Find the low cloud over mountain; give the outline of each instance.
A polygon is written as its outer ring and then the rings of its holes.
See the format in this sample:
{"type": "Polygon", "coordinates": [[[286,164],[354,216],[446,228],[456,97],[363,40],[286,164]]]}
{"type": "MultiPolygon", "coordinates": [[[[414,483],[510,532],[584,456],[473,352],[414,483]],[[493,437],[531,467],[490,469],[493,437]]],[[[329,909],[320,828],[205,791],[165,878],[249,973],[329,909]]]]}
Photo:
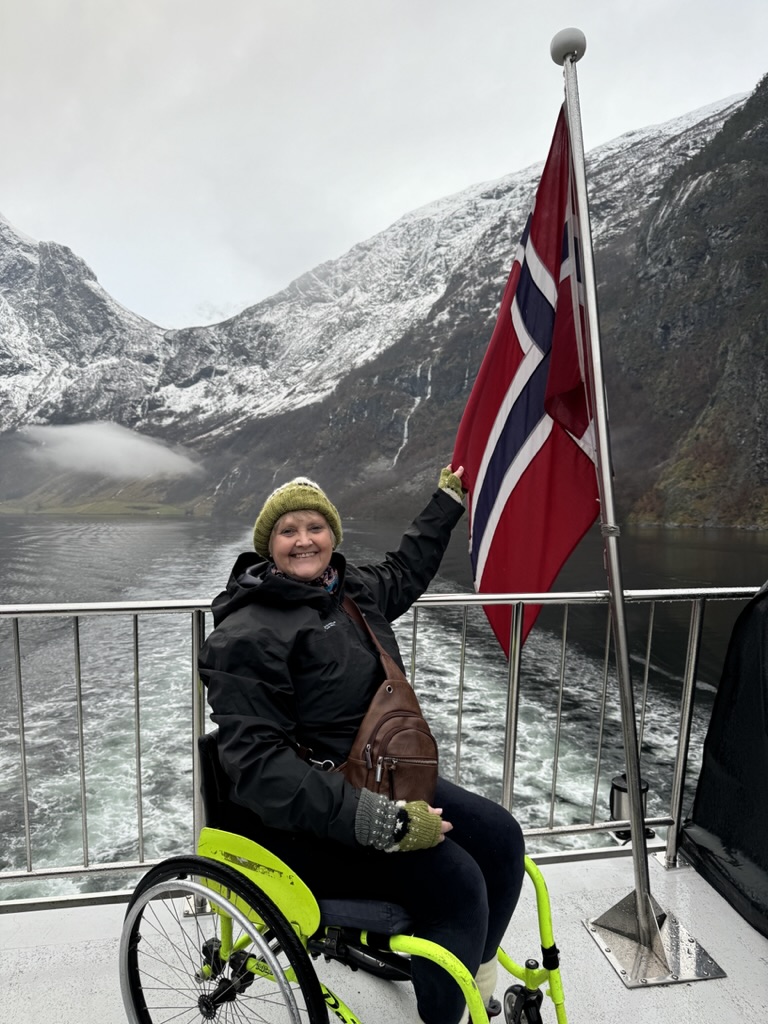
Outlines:
{"type": "Polygon", "coordinates": [[[57,470],[96,475],[116,479],[144,479],[154,477],[178,477],[202,473],[201,466],[188,455],[170,448],[162,442],[136,433],[115,423],[96,422],[92,423],[52,426],[33,426],[25,428],[21,433],[22,438],[30,441],[30,458],[36,462],[50,464],[57,470]]]}

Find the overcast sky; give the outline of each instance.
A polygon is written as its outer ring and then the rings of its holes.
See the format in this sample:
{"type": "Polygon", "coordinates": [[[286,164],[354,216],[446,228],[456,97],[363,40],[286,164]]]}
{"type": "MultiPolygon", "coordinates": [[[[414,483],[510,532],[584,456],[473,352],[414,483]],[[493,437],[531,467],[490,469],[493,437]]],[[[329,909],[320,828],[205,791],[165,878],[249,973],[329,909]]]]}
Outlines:
{"type": "Polygon", "coordinates": [[[0,16],[0,212],[26,235],[67,245],[88,262],[107,291],[126,307],[167,328],[220,320],[277,291],[301,273],[385,228],[405,212],[445,195],[544,160],[563,93],[562,72],[549,57],[550,38],[559,30],[575,24],[585,32],[589,50],[577,67],[586,149],[633,129],[660,122],[753,87],[768,69],[768,0],[279,0],[3,0],[0,16]]]}

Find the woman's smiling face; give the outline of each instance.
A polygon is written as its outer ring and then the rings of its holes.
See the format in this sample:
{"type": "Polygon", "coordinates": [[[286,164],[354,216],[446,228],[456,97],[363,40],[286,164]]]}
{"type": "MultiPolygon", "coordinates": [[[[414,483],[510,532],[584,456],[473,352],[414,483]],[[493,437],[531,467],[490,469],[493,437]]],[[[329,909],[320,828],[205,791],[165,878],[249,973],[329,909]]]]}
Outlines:
{"type": "Polygon", "coordinates": [[[272,530],[269,549],[276,567],[287,576],[304,582],[308,582],[321,576],[329,564],[334,547],[334,535],[326,519],[321,513],[310,510],[299,510],[287,513],[279,519],[272,530]]]}

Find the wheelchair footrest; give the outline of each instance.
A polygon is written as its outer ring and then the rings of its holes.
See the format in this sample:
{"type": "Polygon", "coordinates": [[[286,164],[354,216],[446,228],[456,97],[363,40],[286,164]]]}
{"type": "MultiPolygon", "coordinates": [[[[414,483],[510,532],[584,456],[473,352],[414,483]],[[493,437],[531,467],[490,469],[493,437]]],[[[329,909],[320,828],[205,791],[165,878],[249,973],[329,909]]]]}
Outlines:
{"type": "Polygon", "coordinates": [[[312,957],[322,956],[327,960],[335,960],[354,970],[360,969],[375,976],[388,980],[409,980],[411,976],[410,958],[393,952],[389,948],[389,936],[369,934],[367,943],[363,944],[359,929],[344,929],[333,926],[317,933],[309,939],[307,946],[308,951],[312,957]]]}

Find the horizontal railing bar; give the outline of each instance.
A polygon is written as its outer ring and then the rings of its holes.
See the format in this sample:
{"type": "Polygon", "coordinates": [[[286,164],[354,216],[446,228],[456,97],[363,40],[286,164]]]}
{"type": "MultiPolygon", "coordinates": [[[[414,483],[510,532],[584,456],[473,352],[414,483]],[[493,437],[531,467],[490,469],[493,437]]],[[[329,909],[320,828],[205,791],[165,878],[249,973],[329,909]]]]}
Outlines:
{"type": "Polygon", "coordinates": [[[160,862],[160,859],[149,859],[144,861],[116,862],[110,862],[102,864],[95,864],[34,869],[30,871],[24,871],[4,872],[0,873],[0,882],[13,881],[24,881],[46,879],[59,877],[88,876],[96,874],[103,875],[125,871],[146,870],[155,864],[160,862]]]}
{"type": "MultiPolygon", "coordinates": [[[[609,591],[595,591],[495,594],[460,593],[446,594],[425,594],[416,602],[422,606],[436,606],[469,605],[478,606],[514,603],[550,605],[575,604],[607,604],[610,596],[609,591]]],[[[624,590],[625,600],[629,602],[662,601],[688,601],[699,598],[710,600],[730,600],[752,598],[760,588],[756,587],[624,590]]]]}
{"type": "MultiPolygon", "coordinates": [[[[630,822],[626,820],[612,820],[592,823],[557,826],[550,827],[542,826],[522,829],[524,836],[529,837],[546,837],[576,835],[591,833],[622,831],[630,831],[630,822]]],[[[646,828],[661,827],[666,827],[674,824],[674,819],[670,816],[644,819],[646,828]]]]}
{"type": "MultiPolygon", "coordinates": [[[[147,860],[145,861],[115,862],[100,864],[34,869],[30,871],[0,872],[0,882],[99,874],[103,875],[122,871],[146,870],[159,860],[147,860]]],[[[543,826],[522,829],[526,838],[563,836],[616,831],[628,831],[631,823],[627,820],[610,821],[549,827],[543,826]]],[[[674,824],[673,818],[667,816],[644,819],[646,828],[667,827],[674,824]]]]}
{"type": "MultiPolygon", "coordinates": [[[[0,914],[56,909],[66,909],[80,907],[125,903],[130,899],[134,890],[114,890],[107,892],[97,892],[13,900],[0,901],[0,914]]],[[[577,863],[596,860],[627,858],[633,851],[630,843],[622,845],[605,846],[583,849],[540,852],[533,854],[532,858],[537,865],[577,863]]],[[[650,841],[647,845],[648,853],[663,852],[665,843],[650,841]]]]}
{"type": "MultiPolygon", "coordinates": [[[[571,863],[577,863],[585,861],[602,860],[609,858],[625,858],[632,855],[632,845],[628,841],[625,845],[605,846],[572,850],[564,850],[540,852],[531,855],[531,859],[539,866],[550,864],[571,863]]],[[[664,845],[663,841],[648,840],[646,847],[648,854],[660,853],[664,851],[664,845]]]]}
{"type": "MultiPolygon", "coordinates": [[[[189,599],[176,601],[140,601],[55,604],[0,605],[0,617],[67,616],[99,614],[178,613],[198,611],[210,612],[210,601],[189,599]]],[[[551,605],[608,603],[610,592],[601,590],[568,592],[480,594],[472,592],[424,595],[416,603],[421,606],[445,606],[460,605],[478,606],[514,603],[551,605]]],[[[701,598],[709,600],[732,600],[750,598],[761,588],[757,585],[750,587],[722,588],[697,588],[630,590],[624,592],[625,600],[630,602],[659,601],[683,601],[701,598]]]]}
{"type": "Polygon", "coordinates": [[[14,900],[0,902],[0,914],[57,909],[65,909],[112,904],[127,903],[133,894],[133,890],[115,890],[108,892],[85,893],[60,896],[53,896],[14,900]]]}
{"type": "Polygon", "coordinates": [[[201,610],[210,611],[211,601],[190,600],[175,601],[159,600],[147,601],[105,602],[91,603],[0,605],[0,617],[32,617],[92,615],[136,614],[143,613],[180,613],[201,610]]]}

